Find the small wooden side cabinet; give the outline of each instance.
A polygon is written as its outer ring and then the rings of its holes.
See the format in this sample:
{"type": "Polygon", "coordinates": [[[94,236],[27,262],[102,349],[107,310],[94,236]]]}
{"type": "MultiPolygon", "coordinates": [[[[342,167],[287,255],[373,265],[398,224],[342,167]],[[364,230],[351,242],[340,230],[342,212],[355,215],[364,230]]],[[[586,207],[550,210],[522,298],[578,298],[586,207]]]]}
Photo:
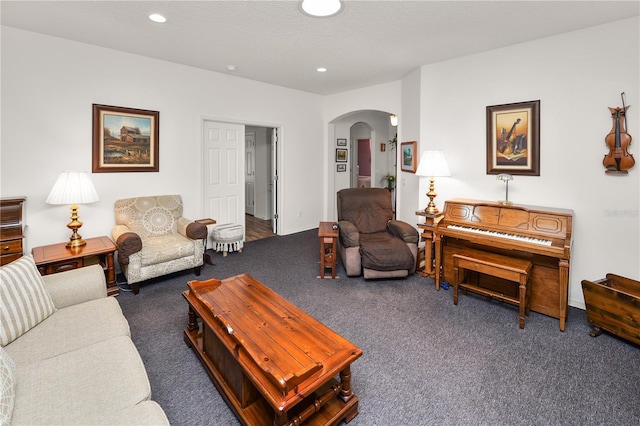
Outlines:
{"type": "MultiPolygon", "coordinates": [[[[442,218],[442,214],[433,214],[427,213],[423,210],[416,211],[416,215],[425,217],[425,223],[418,223],[417,225],[421,232],[420,239],[425,243],[424,252],[424,266],[421,265],[422,256],[418,256],[418,264],[415,271],[425,277],[430,277],[435,279],[435,274],[434,257],[435,259],[434,244],[435,239],[434,228],[435,224],[442,218]]],[[[436,282],[436,289],[439,289],[439,284],[436,282]]]]}
{"type": "Polygon", "coordinates": [[[23,241],[24,237],[23,214],[23,207],[26,197],[16,197],[14,198],[2,198],[0,201],[0,242],[1,246],[0,259],[0,266],[7,264],[23,256],[23,241]]]}
{"type": "Polygon", "coordinates": [[[320,242],[320,274],[318,278],[325,279],[325,268],[331,268],[331,278],[336,279],[337,244],[337,240],[339,233],[338,229],[332,229],[336,222],[320,222],[319,226],[318,235],[320,242]]]}
{"type": "Polygon", "coordinates": [[[41,275],[46,275],[61,272],[95,264],[100,264],[105,272],[107,284],[107,294],[114,297],[120,293],[115,279],[114,258],[114,254],[116,247],[109,237],[103,236],[94,238],[85,239],[86,245],[76,249],[66,247],[67,242],[33,248],[32,253],[36,264],[41,275]]]}

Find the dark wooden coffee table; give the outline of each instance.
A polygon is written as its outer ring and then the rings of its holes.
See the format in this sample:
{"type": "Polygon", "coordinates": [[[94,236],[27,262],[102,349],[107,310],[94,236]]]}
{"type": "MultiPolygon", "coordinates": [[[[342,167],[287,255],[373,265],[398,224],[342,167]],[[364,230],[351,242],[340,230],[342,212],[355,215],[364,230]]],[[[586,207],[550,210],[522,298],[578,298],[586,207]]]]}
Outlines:
{"type": "Polygon", "coordinates": [[[360,349],[250,276],[243,274],[222,280],[190,281],[183,295],[189,304],[189,321],[184,333],[186,343],[194,349],[216,386],[243,424],[250,425],[319,425],[335,425],[342,421],[348,422],[358,414],[358,399],[351,389],[350,365],[363,354],[360,349]]]}

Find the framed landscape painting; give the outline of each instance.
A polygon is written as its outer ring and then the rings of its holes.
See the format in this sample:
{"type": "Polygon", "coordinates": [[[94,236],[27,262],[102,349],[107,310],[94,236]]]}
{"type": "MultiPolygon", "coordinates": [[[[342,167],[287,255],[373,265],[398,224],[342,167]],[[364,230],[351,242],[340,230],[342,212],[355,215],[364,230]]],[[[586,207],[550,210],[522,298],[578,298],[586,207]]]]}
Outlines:
{"type": "Polygon", "coordinates": [[[403,171],[415,173],[417,166],[417,155],[416,151],[417,147],[417,142],[405,142],[401,143],[401,170],[403,171]]]}
{"type": "Polygon", "coordinates": [[[487,174],[498,174],[505,173],[515,175],[521,175],[540,176],[540,100],[525,102],[491,106],[486,107],[487,130],[487,174]]]}
{"type": "Polygon", "coordinates": [[[112,106],[93,104],[93,142],[92,169],[93,173],[108,172],[159,172],[159,111],[154,111],[112,106]]]}

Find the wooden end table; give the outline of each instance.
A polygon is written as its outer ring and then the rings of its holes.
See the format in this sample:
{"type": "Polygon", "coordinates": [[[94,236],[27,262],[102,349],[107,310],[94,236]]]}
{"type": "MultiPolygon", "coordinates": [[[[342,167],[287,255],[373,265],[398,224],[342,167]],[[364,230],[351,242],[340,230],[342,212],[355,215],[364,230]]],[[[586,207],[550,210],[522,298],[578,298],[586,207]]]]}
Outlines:
{"type": "MultiPolygon", "coordinates": [[[[436,214],[431,214],[427,213],[423,210],[416,211],[416,215],[425,217],[425,223],[418,223],[417,225],[421,232],[420,239],[425,242],[424,268],[417,264],[416,273],[420,273],[424,277],[430,277],[435,279],[434,254],[435,254],[434,245],[435,238],[434,229],[435,224],[444,216],[440,213],[436,214]]],[[[439,283],[436,281],[436,289],[439,289],[439,283]]],[[[421,256],[418,256],[418,263],[420,260],[421,256]]]]}
{"type": "Polygon", "coordinates": [[[320,222],[318,232],[320,243],[320,274],[317,278],[325,279],[326,268],[331,268],[331,278],[336,280],[336,272],[337,250],[337,239],[339,235],[338,229],[332,229],[336,222],[320,222]]]}
{"type": "Polygon", "coordinates": [[[189,305],[189,318],[184,334],[185,341],[196,353],[221,394],[243,424],[254,426],[293,426],[303,424],[307,426],[336,425],[342,421],[349,422],[358,414],[358,399],[351,387],[351,364],[362,355],[362,350],[246,273],[222,280],[188,281],[188,290],[182,293],[189,305]]]}
{"type": "Polygon", "coordinates": [[[216,220],[209,218],[205,218],[203,219],[199,219],[194,222],[199,223],[204,225],[207,226],[207,235],[204,241],[203,264],[203,268],[205,264],[214,265],[209,254],[206,252],[207,248],[207,244],[209,237],[209,226],[213,225],[217,223],[216,220]]]}
{"type": "Polygon", "coordinates": [[[61,272],[95,264],[100,264],[105,271],[107,291],[108,296],[116,296],[120,293],[115,279],[114,258],[114,254],[116,247],[109,237],[103,236],[99,237],[85,239],[87,245],[74,249],[66,247],[67,242],[32,248],[32,253],[36,264],[41,275],[46,275],[61,272]]]}

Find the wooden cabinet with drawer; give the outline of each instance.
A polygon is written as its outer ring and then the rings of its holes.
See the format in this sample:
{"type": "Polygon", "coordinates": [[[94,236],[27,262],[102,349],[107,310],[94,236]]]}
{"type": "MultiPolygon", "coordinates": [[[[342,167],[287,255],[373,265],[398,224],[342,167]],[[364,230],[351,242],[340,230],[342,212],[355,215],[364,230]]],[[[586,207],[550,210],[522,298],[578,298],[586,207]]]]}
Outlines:
{"type": "Polygon", "coordinates": [[[26,197],[15,197],[13,198],[4,198],[0,199],[0,265],[4,265],[13,261],[19,258],[23,255],[23,240],[24,236],[23,213],[23,208],[26,197]]]}

